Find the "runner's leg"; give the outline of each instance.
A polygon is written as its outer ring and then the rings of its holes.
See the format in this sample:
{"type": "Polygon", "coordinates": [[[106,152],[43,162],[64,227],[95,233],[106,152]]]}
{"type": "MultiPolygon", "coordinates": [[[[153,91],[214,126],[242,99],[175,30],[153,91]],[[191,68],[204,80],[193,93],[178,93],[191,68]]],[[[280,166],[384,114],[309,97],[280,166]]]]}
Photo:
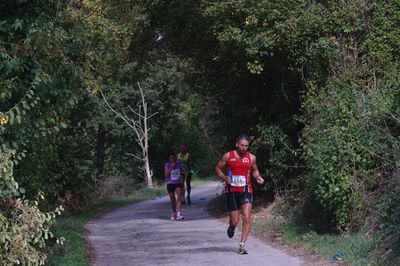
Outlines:
{"type": "MultiPolygon", "coordinates": [[[[184,218],[183,214],[182,213],[182,204],[181,200],[177,200],[177,215],[176,220],[183,220],[184,218]]],[[[178,199],[181,199],[182,197],[182,186],[180,186],[176,188],[177,193],[178,197],[178,199]]]]}
{"type": "Polygon", "coordinates": [[[236,211],[230,211],[229,213],[230,217],[230,221],[229,222],[231,226],[236,227],[239,222],[240,216],[239,216],[240,214],[239,210],[234,210],[236,211]]]}
{"type": "Polygon", "coordinates": [[[230,218],[229,223],[231,227],[235,228],[239,222],[240,216],[240,201],[238,201],[237,194],[233,192],[230,192],[226,193],[227,206],[229,213],[230,218]]]}
{"type": "Polygon", "coordinates": [[[175,213],[176,211],[176,205],[175,192],[170,192],[172,193],[168,193],[170,198],[170,204],[173,212],[175,213]]]}
{"type": "Polygon", "coordinates": [[[241,238],[240,242],[244,244],[247,240],[248,235],[249,235],[251,223],[251,214],[252,204],[250,203],[245,203],[243,204],[242,205],[242,218],[243,222],[241,238]]]}
{"type": "Polygon", "coordinates": [[[182,208],[182,200],[181,202],[182,196],[182,186],[178,186],[176,189],[177,196],[176,207],[177,211],[180,212],[181,212],[182,208]]]}
{"type": "Polygon", "coordinates": [[[186,180],[187,196],[187,201],[189,205],[191,204],[191,200],[190,196],[191,192],[191,177],[192,175],[189,171],[187,178],[186,176],[186,180]]]}
{"type": "Polygon", "coordinates": [[[229,193],[226,193],[227,206],[229,213],[230,218],[229,221],[229,225],[227,229],[227,234],[230,239],[234,236],[235,230],[236,227],[239,222],[240,216],[239,210],[240,204],[240,202],[237,202],[237,197],[236,193],[231,192],[227,192],[229,193]]]}
{"type": "Polygon", "coordinates": [[[185,186],[186,178],[184,175],[182,178],[182,186],[181,195],[180,200],[181,198],[181,203],[185,204],[185,186]]]}

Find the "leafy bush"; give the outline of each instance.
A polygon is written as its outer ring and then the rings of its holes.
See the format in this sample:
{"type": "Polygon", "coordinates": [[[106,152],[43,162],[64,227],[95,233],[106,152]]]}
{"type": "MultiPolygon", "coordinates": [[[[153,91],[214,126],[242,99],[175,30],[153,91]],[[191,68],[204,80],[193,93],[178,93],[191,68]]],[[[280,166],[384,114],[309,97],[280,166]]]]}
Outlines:
{"type": "MultiPolygon", "coordinates": [[[[11,159],[14,152],[7,150],[2,150],[0,153],[0,260],[3,265],[28,264],[29,265],[44,265],[47,256],[41,251],[45,246],[47,239],[54,237],[49,229],[54,218],[61,212],[62,208],[60,207],[53,212],[42,213],[38,208],[39,200],[29,201],[20,196],[24,190],[18,186],[13,177],[13,163],[11,159]]],[[[39,195],[42,200],[44,195],[39,195]]],[[[63,241],[57,240],[57,244],[63,241]]]]}
{"type": "MultiPolygon", "coordinates": [[[[288,135],[279,126],[275,125],[265,126],[267,125],[260,125],[257,127],[259,136],[255,140],[252,145],[253,145],[256,152],[262,156],[258,157],[266,160],[259,161],[258,164],[265,178],[271,178],[276,192],[282,191],[293,188],[299,188],[299,180],[294,178],[298,176],[300,167],[299,161],[296,155],[298,154],[296,150],[291,143],[288,135]]],[[[265,182],[265,187],[269,186],[269,182],[265,182]]]]}
{"type": "Polygon", "coordinates": [[[365,224],[366,218],[375,211],[375,205],[387,183],[381,178],[395,172],[392,166],[396,164],[396,149],[393,140],[398,134],[391,117],[396,117],[393,111],[399,103],[395,99],[398,89],[397,73],[399,67],[394,61],[392,50],[398,45],[390,41],[382,45],[381,38],[391,40],[398,34],[388,29],[381,31],[386,25],[398,25],[397,5],[393,3],[381,3],[373,2],[362,6],[351,0],[352,4],[350,9],[339,4],[331,4],[335,11],[331,13],[330,23],[344,32],[339,34],[333,33],[330,39],[338,48],[336,56],[329,57],[329,71],[325,80],[317,76],[310,78],[307,84],[307,90],[303,104],[305,127],[302,133],[304,143],[305,159],[310,170],[306,178],[309,192],[323,208],[327,218],[331,217],[332,221],[328,221],[343,229],[355,228],[365,224]],[[367,26],[363,22],[365,17],[371,18],[367,26]],[[389,63],[388,58],[393,61],[389,63]]]}

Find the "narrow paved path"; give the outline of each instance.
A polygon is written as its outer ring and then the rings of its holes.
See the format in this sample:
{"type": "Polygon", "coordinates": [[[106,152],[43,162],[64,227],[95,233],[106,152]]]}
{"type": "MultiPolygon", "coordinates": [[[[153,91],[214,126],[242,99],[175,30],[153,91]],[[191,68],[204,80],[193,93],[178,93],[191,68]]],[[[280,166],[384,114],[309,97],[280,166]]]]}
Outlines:
{"type": "Polygon", "coordinates": [[[168,197],[163,197],[119,208],[100,217],[88,223],[85,228],[89,231],[89,243],[95,255],[94,265],[108,266],[147,265],[216,265],[220,266],[227,265],[231,266],[238,265],[272,265],[276,266],[283,265],[288,266],[301,264],[300,259],[286,254],[263,243],[259,240],[250,236],[247,242],[248,255],[237,255],[236,250],[240,239],[238,231],[232,239],[227,238],[226,231],[227,226],[209,215],[205,210],[206,203],[216,195],[219,183],[215,182],[194,187],[192,193],[193,206],[184,206],[185,221],[170,221],[170,210],[168,197]]]}

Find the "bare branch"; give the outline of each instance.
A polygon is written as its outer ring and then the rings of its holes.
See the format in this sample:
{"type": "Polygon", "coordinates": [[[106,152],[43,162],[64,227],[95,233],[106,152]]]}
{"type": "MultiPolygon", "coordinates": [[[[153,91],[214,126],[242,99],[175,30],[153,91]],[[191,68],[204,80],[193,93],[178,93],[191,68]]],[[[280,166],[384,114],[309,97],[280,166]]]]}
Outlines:
{"type": "Polygon", "coordinates": [[[138,155],[130,153],[125,154],[132,156],[143,163],[141,169],[144,173],[144,176],[148,187],[153,187],[153,173],[150,167],[148,152],[149,145],[148,143],[149,139],[148,132],[148,120],[157,113],[148,116],[147,111],[147,103],[144,95],[143,90],[139,83],[137,83],[140,91],[141,99],[136,103],[138,109],[136,112],[129,104],[127,107],[136,117],[131,117],[123,110],[119,111],[113,108],[102,91],[100,90],[101,95],[109,110],[111,110],[115,115],[123,120],[134,132],[136,136],[135,140],[141,150],[141,155],[138,155]]]}
{"type": "Polygon", "coordinates": [[[102,91],[101,89],[100,92],[104,100],[104,101],[109,109],[119,117],[125,121],[129,126],[130,124],[126,117],[117,111],[110,105],[105,96],[103,92],[102,91]]]}
{"type": "Polygon", "coordinates": [[[124,153],[127,155],[132,156],[138,160],[140,161],[144,161],[143,158],[142,158],[137,155],[130,153],[124,153]]]}
{"type": "Polygon", "coordinates": [[[400,124],[400,119],[395,116],[394,114],[390,113],[391,117],[398,123],[400,124]]]}
{"type": "Polygon", "coordinates": [[[143,118],[143,115],[142,115],[138,112],[133,109],[129,104],[128,107],[133,113],[141,118],[143,118]]]}
{"type": "Polygon", "coordinates": [[[150,115],[146,118],[148,120],[152,117],[158,114],[158,112],[156,112],[150,115]]]}

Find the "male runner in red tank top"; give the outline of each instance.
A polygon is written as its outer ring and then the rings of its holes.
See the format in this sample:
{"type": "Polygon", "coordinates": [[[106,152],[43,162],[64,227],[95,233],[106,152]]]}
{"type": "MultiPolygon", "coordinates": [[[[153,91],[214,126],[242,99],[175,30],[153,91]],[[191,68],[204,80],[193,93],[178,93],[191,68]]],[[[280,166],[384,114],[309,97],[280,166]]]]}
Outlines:
{"type": "Polygon", "coordinates": [[[238,251],[239,254],[248,254],[244,246],[250,231],[251,219],[251,212],[253,200],[253,190],[251,182],[251,176],[255,179],[258,184],[263,184],[264,180],[260,175],[256,162],[256,157],[248,151],[250,139],[247,135],[240,135],[236,141],[236,149],[226,153],[222,156],[215,168],[217,176],[226,182],[226,189],[227,203],[230,216],[230,223],[227,232],[229,238],[233,237],[235,228],[239,222],[240,214],[240,210],[242,210],[242,218],[243,222],[241,238],[238,251]],[[227,174],[224,173],[226,169],[227,174]]]}

